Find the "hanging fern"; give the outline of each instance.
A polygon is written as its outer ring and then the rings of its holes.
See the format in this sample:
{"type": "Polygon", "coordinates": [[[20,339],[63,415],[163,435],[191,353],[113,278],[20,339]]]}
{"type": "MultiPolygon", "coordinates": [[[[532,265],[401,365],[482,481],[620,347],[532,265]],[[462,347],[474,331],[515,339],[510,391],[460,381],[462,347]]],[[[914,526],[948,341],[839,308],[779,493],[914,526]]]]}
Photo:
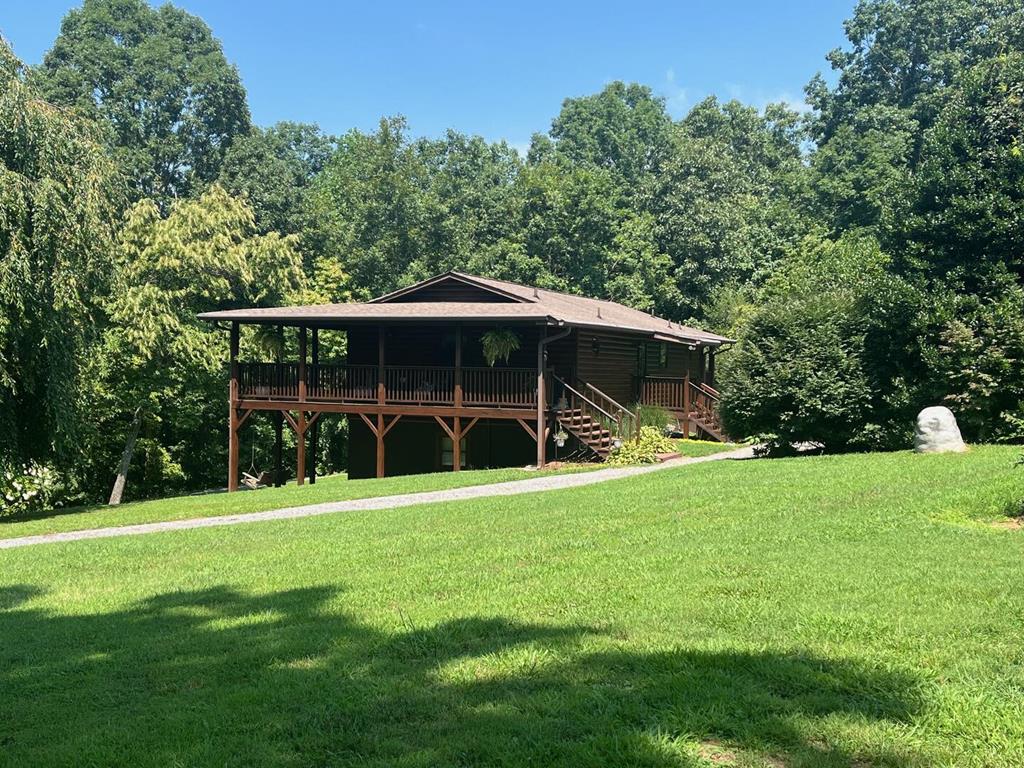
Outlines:
{"type": "Polygon", "coordinates": [[[489,366],[493,367],[499,359],[507,363],[511,353],[520,348],[520,339],[516,333],[507,329],[496,329],[482,333],[481,340],[484,357],[489,366]]]}

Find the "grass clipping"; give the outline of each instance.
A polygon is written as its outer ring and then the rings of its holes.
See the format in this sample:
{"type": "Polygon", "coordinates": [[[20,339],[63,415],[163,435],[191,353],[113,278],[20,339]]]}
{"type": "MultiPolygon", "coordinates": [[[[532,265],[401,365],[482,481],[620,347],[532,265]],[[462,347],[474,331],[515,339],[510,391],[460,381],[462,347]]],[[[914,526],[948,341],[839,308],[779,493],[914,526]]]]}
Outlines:
{"type": "Polygon", "coordinates": [[[675,444],[659,428],[652,426],[644,426],[640,428],[638,440],[624,441],[619,448],[612,452],[607,461],[608,464],[619,465],[652,464],[657,462],[659,454],[670,453],[676,450],[675,444]]]}

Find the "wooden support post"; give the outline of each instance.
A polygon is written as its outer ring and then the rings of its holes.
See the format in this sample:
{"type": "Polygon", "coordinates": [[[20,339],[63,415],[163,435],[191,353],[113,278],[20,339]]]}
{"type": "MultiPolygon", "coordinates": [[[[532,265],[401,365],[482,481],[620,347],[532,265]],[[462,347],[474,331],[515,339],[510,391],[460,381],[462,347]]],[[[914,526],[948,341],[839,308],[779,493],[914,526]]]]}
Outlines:
{"type": "Polygon", "coordinates": [[[238,360],[240,331],[238,322],[233,322],[231,326],[229,347],[230,351],[229,415],[229,442],[228,491],[232,492],[238,490],[239,472],[238,402],[239,398],[238,381],[238,360]]]}
{"type": "Polygon", "coordinates": [[[384,423],[384,417],[382,413],[377,413],[377,424],[375,432],[376,436],[376,476],[383,479],[385,469],[384,458],[384,436],[385,432],[384,423]]]}
{"type": "Polygon", "coordinates": [[[298,412],[296,429],[297,461],[296,477],[297,485],[303,485],[305,480],[306,470],[306,431],[307,425],[306,412],[301,406],[298,412]]]}
{"type": "Polygon", "coordinates": [[[546,334],[546,327],[541,333],[541,338],[538,342],[537,351],[537,391],[536,395],[537,407],[537,422],[536,426],[537,446],[536,460],[538,469],[543,468],[546,462],[545,452],[546,448],[545,430],[546,412],[546,394],[544,348],[544,338],[546,334]]]}
{"type": "Polygon", "coordinates": [[[377,383],[377,400],[378,404],[383,405],[385,401],[385,380],[384,376],[385,356],[385,347],[384,328],[378,325],[378,360],[377,383]]]}
{"type": "Polygon", "coordinates": [[[708,348],[708,360],[706,374],[705,383],[712,387],[716,387],[715,363],[716,359],[716,351],[712,348],[708,348]]]}
{"type": "Polygon", "coordinates": [[[274,487],[281,487],[284,483],[282,460],[283,436],[283,427],[284,417],[282,411],[275,411],[273,420],[274,424],[275,441],[274,452],[274,487]]]}
{"type": "Polygon", "coordinates": [[[461,408],[463,404],[462,369],[462,328],[460,324],[457,324],[455,329],[454,376],[454,404],[456,408],[461,408]]]}
{"type": "Polygon", "coordinates": [[[307,356],[307,328],[303,326],[299,328],[299,336],[298,343],[299,349],[298,372],[298,401],[303,404],[306,400],[307,394],[306,360],[307,356]]]}
{"type": "Polygon", "coordinates": [[[460,471],[461,463],[461,440],[462,436],[461,425],[461,417],[455,416],[453,422],[454,425],[452,438],[453,442],[453,471],[460,471]]]}
{"type": "Polygon", "coordinates": [[[690,435],[690,385],[689,372],[684,376],[683,385],[683,411],[684,415],[682,428],[684,438],[689,439],[690,435]]]}
{"type": "MultiPolygon", "coordinates": [[[[317,463],[319,444],[320,420],[318,417],[311,425],[310,436],[310,443],[309,478],[310,484],[315,484],[317,477],[317,463]]],[[[312,373],[312,380],[318,383],[319,355],[319,328],[312,328],[312,347],[311,351],[312,373]]],[[[313,395],[316,396],[316,388],[313,395]]]]}

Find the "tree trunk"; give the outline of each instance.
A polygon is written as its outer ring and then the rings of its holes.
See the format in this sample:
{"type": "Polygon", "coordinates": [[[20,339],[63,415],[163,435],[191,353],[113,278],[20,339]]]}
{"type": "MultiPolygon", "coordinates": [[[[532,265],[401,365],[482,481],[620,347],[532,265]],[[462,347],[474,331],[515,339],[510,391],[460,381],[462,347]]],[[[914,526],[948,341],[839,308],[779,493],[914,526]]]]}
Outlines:
{"type": "Polygon", "coordinates": [[[135,412],[122,457],[118,474],[109,499],[108,505],[120,505],[134,449],[141,423],[141,406],[135,412]]]}

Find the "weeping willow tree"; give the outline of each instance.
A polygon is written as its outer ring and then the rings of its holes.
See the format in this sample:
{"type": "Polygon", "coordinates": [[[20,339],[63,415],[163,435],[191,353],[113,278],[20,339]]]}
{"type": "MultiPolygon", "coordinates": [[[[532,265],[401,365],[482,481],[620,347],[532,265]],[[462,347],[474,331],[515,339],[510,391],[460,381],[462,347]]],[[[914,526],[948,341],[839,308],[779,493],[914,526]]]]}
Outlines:
{"type": "Polygon", "coordinates": [[[126,188],[115,164],[105,152],[92,125],[67,110],[42,101],[25,83],[23,67],[6,43],[0,39],[0,433],[0,462],[42,461],[67,465],[75,463],[79,434],[84,421],[83,394],[86,383],[85,364],[99,331],[99,305],[108,290],[110,254],[126,188]]]}

